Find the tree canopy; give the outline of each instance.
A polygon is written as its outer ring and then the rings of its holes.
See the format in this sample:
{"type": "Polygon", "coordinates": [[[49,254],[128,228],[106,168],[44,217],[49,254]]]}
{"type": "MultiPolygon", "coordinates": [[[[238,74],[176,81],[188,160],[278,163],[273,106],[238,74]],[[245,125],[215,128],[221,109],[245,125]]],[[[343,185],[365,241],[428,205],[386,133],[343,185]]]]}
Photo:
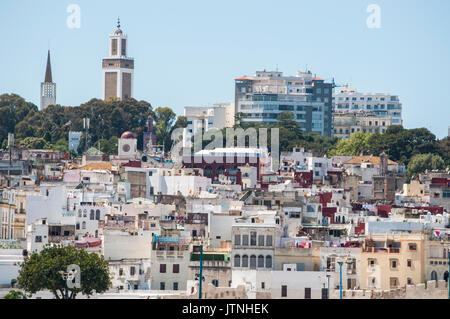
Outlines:
{"type": "MultiPolygon", "coordinates": [[[[117,154],[117,139],[125,131],[132,131],[138,139],[138,147],[142,149],[143,138],[142,134],[148,117],[152,117],[155,122],[154,126],[158,145],[165,145],[165,151],[169,151],[172,146],[171,136],[174,129],[187,127],[187,119],[183,116],[177,116],[170,107],[160,107],[154,110],[149,102],[132,99],[113,99],[105,100],[93,99],[79,106],[69,107],[51,105],[39,112],[35,105],[26,101],[16,94],[2,94],[0,98],[0,146],[6,148],[7,132],[15,132],[16,144],[31,148],[50,148],[63,151],[68,149],[67,140],[69,131],[83,131],[83,117],[89,117],[91,123],[88,137],[88,146],[94,146],[106,154],[117,154]]],[[[290,151],[297,146],[302,146],[308,151],[312,151],[315,156],[352,155],[378,155],[384,152],[393,160],[407,165],[416,154],[435,154],[441,157],[446,166],[450,166],[450,137],[439,140],[427,128],[406,129],[401,126],[390,126],[385,133],[354,133],[349,140],[340,140],[336,138],[322,136],[315,133],[305,133],[301,123],[295,121],[294,113],[290,111],[280,112],[277,123],[268,126],[263,123],[246,123],[236,124],[235,128],[243,128],[268,129],[268,146],[270,151],[270,128],[279,128],[279,151],[290,151]]],[[[85,137],[83,133],[79,150],[85,150],[85,137]]],[[[244,114],[238,113],[235,119],[240,120],[244,114]]],[[[226,138],[225,130],[222,131],[223,138],[226,138]]],[[[208,144],[208,140],[203,142],[204,146],[208,144]]],[[[223,145],[227,145],[225,139],[223,145]]]]}
{"type": "Polygon", "coordinates": [[[69,299],[75,299],[78,293],[82,293],[89,296],[95,292],[100,293],[105,292],[111,285],[109,274],[108,262],[104,260],[103,256],[100,257],[96,254],[89,254],[85,250],[76,248],[72,246],[46,246],[40,253],[34,252],[24,260],[19,271],[18,283],[19,287],[31,294],[44,290],[48,290],[52,292],[57,299],[62,299],[65,295],[66,282],[61,275],[59,271],[66,271],[69,265],[78,265],[81,271],[80,278],[81,288],[69,288],[69,299]]]}
{"type": "Polygon", "coordinates": [[[424,173],[428,170],[442,170],[446,168],[445,163],[441,156],[434,154],[418,154],[413,156],[409,163],[407,167],[407,174],[409,179],[419,174],[424,173]]]}
{"type": "Polygon", "coordinates": [[[50,105],[45,109],[41,111],[33,104],[14,94],[5,94],[0,96],[0,146],[6,147],[7,133],[14,132],[17,145],[33,148],[47,148],[64,151],[68,150],[67,140],[69,131],[83,131],[80,150],[84,150],[85,138],[83,126],[83,118],[88,117],[90,121],[90,127],[88,135],[88,146],[98,146],[106,154],[117,154],[117,140],[124,131],[132,131],[138,139],[138,147],[142,148],[143,138],[143,133],[146,127],[147,118],[152,117],[155,121],[155,126],[158,142],[167,144],[167,150],[171,147],[170,134],[175,127],[186,127],[186,119],[182,116],[178,117],[170,108],[159,108],[153,112],[151,104],[145,101],[138,101],[134,99],[109,99],[105,101],[98,99],[93,99],[79,106],[72,106],[50,105]]]}

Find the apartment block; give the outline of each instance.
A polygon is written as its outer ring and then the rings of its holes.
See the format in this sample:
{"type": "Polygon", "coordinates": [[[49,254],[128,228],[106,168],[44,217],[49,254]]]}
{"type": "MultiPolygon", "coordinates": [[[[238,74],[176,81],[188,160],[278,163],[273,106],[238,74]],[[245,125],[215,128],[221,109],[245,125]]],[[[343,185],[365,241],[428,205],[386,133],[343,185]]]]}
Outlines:
{"type": "Polygon", "coordinates": [[[241,123],[256,123],[273,124],[277,122],[280,114],[284,111],[290,111],[294,113],[294,118],[301,126],[303,131],[308,132],[314,132],[327,136],[331,136],[332,130],[332,83],[326,83],[324,79],[318,78],[309,71],[304,72],[300,71],[294,76],[284,76],[282,72],[265,70],[263,71],[257,71],[253,77],[246,76],[235,79],[235,105],[236,113],[241,115],[240,119],[241,123]]]}

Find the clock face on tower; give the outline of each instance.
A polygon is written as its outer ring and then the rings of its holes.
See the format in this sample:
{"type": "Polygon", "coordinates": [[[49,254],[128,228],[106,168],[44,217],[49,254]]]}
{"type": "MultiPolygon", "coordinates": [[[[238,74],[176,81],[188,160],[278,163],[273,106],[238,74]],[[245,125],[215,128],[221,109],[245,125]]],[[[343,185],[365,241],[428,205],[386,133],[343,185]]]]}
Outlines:
{"type": "Polygon", "coordinates": [[[126,144],[124,146],[123,144],[122,150],[126,153],[128,153],[129,152],[131,148],[130,149],[130,145],[126,144]]]}

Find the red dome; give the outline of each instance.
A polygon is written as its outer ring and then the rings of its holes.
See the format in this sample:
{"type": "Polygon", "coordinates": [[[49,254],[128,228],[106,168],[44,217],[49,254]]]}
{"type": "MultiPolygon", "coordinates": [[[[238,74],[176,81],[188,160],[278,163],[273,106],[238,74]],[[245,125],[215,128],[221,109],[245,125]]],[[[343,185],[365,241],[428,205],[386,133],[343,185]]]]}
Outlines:
{"type": "Polygon", "coordinates": [[[135,137],[133,133],[129,131],[125,132],[124,132],[121,137],[121,139],[134,139],[135,137]]]}

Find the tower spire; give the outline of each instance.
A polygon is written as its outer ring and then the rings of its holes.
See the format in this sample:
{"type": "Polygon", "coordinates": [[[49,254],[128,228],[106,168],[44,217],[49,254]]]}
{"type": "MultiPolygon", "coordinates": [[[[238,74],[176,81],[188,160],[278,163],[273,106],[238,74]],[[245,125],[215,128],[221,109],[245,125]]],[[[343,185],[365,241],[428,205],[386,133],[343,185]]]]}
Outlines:
{"type": "Polygon", "coordinates": [[[50,50],[48,50],[47,67],[46,65],[45,81],[43,82],[48,83],[52,83],[52,74],[51,69],[50,54],[50,50]]]}
{"type": "Polygon", "coordinates": [[[117,27],[119,30],[121,25],[120,24],[120,17],[118,17],[117,27]]]}

